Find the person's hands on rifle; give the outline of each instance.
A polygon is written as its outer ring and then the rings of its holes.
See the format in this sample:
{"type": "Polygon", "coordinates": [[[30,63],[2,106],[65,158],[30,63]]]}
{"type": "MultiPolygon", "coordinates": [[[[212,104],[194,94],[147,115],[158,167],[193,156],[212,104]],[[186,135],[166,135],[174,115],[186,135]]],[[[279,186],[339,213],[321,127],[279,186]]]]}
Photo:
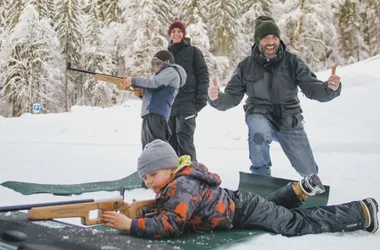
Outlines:
{"type": "MultiPolygon", "coordinates": [[[[123,214],[117,213],[113,211],[103,211],[101,218],[105,226],[113,228],[122,230],[126,230],[130,231],[132,220],[132,219],[127,216],[123,214]]],[[[136,199],[132,198],[132,203],[136,202],[136,199]]],[[[130,205],[130,204],[127,204],[129,209],[130,205]]]]}
{"type": "Polygon", "coordinates": [[[116,229],[125,230],[126,230],[130,231],[132,222],[132,219],[123,214],[114,212],[112,211],[103,211],[101,218],[105,226],[116,229]]]}
{"type": "Polygon", "coordinates": [[[134,88],[133,92],[134,90],[134,94],[136,97],[140,97],[139,98],[143,96],[144,90],[145,89],[138,88],[134,88]]]}
{"type": "Polygon", "coordinates": [[[126,89],[130,88],[131,84],[132,84],[131,79],[132,81],[132,77],[131,77],[127,75],[123,77],[124,79],[123,83],[122,83],[126,89]]]}

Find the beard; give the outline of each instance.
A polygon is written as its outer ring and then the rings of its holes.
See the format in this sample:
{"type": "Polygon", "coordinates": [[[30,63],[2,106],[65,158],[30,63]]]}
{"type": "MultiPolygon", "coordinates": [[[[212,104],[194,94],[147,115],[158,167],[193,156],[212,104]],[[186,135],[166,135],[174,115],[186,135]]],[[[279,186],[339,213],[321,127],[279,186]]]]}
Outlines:
{"type": "Polygon", "coordinates": [[[270,59],[276,56],[279,49],[280,44],[277,44],[273,43],[271,44],[267,44],[265,45],[259,44],[259,46],[258,46],[261,53],[268,58],[270,58],[270,59]]]}

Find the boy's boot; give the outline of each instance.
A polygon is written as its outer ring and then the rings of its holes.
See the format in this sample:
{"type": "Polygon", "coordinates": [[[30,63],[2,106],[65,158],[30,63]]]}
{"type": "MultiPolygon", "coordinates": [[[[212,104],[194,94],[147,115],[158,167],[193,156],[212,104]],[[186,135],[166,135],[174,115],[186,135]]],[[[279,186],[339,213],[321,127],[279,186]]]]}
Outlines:
{"type": "Polygon", "coordinates": [[[317,194],[320,194],[326,191],[319,177],[315,174],[311,174],[311,175],[304,177],[301,181],[297,182],[294,182],[292,185],[293,189],[298,197],[301,201],[305,201],[309,196],[313,196],[317,194]]]}
{"type": "Polygon", "coordinates": [[[378,226],[379,226],[377,214],[378,212],[378,204],[375,199],[371,198],[366,198],[368,199],[361,200],[360,202],[363,209],[364,214],[366,221],[366,225],[365,230],[369,232],[374,233],[378,230],[378,226]]]}

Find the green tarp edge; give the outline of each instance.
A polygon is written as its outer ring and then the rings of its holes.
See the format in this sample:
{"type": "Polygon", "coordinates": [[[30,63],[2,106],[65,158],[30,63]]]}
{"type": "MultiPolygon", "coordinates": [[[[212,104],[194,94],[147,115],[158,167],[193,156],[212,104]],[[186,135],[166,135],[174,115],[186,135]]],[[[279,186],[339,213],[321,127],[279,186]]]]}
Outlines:
{"type": "Polygon", "coordinates": [[[94,192],[101,191],[117,191],[123,188],[126,190],[134,189],[143,187],[143,182],[138,176],[137,172],[136,172],[124,178],[116,180],[110,181],[94,182],[75,184],[43,184],[26,182],[12,181],[7,181],[2,183],[1,185],[24,195],[27,195],[43,193],[47,193],[64,196],[73,194],[78,195],[84,193],[94,192]]]}

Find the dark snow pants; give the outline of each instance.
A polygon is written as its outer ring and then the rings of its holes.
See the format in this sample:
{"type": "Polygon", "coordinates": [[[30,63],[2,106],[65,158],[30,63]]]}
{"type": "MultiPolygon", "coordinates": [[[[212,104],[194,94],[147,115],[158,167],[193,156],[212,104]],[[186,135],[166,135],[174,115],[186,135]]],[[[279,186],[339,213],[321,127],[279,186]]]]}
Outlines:
{"type": "Polygon", "coordinates": [[[359,201],[355,201],[338,205],[313,207],[309,208],[298,208],[302,203],[300,202],[292,188],[291,183],[266,198],[261,197],[252,193],[242,191],[228,192],[235,203],[235,214],[233,222],[234,228],[253,229],[259,229],[287,236],[293,236],[309,234],[316,234],[326,232],[332,232],[353,231],[365,228],[365,219],[363,211],[359,201]]]}
{"type": "Polygon", "coordinates": [[[171,135],[171,132],[168,124],[165,118],[161,116],[156,114],[152,113],[148,114],[143,117],[141,133],[142,148],[144,149],[145,145],[155,140],[156,139],[160,139],[164,141],[168,141],[171,135]]]}
{"type": "Polygon", "coordinates": [[[196,151],[194,143],[194,134],[196,126],[196,119],[197,115],[195,114],[193,115],[189,115],[171,116],[169,119],[169,125],[171,132],[172,130],[172,135],[169,140],[170,144],[176,152],[178,156],[186,155],[190,155],[192,161],[197,161],[196,156],[196,151]]]}

